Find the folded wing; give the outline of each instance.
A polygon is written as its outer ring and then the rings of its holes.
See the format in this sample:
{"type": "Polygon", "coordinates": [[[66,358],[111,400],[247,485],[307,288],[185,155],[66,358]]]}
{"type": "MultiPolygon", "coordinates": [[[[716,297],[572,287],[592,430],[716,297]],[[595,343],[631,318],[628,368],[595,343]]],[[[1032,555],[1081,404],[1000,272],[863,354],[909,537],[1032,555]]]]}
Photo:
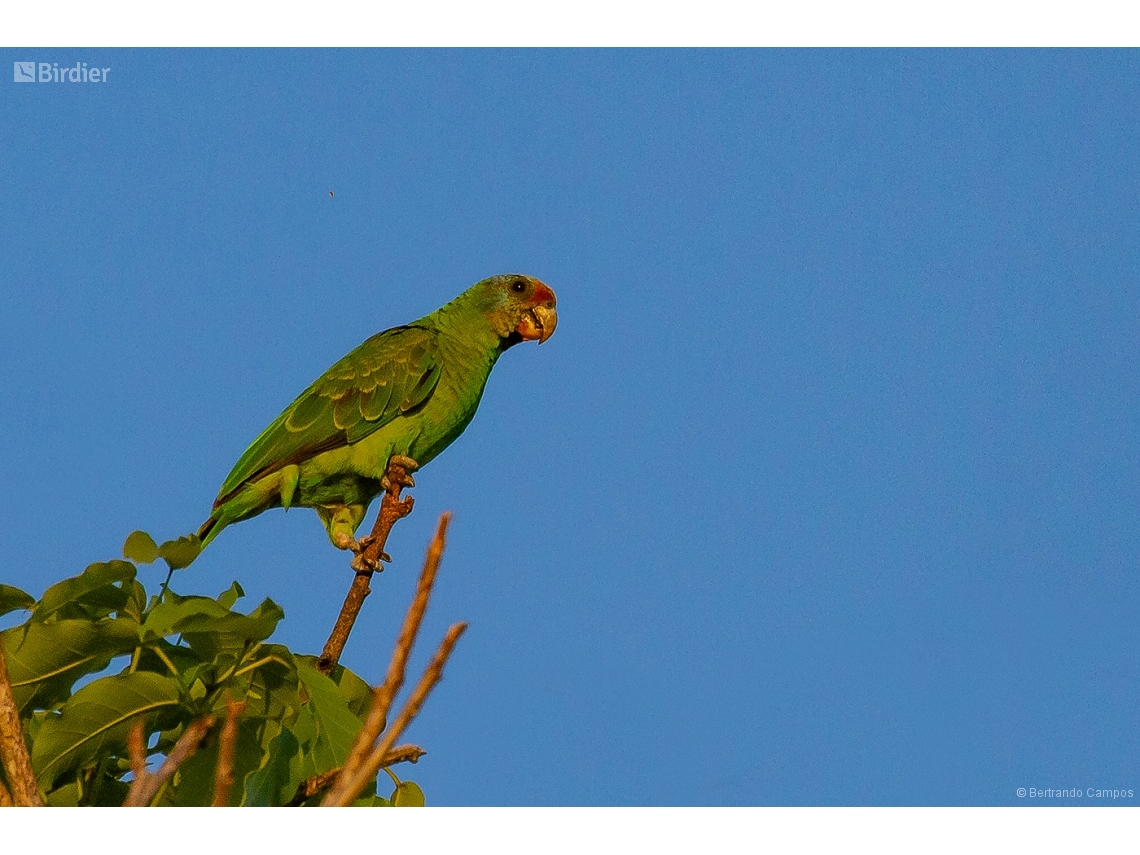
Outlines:
{"type": "Polygon", "coordinates": [[[245,484],[259,479],[287,465],[298,464],[328,450],[355,443],[404,414],[417,409],[429,399],[440,377],[441,361],[433,329],[403,325],[375,335],[341,359],[312,384],[254,440],[221,487],[215,509],[235,494],[245,484]]]}

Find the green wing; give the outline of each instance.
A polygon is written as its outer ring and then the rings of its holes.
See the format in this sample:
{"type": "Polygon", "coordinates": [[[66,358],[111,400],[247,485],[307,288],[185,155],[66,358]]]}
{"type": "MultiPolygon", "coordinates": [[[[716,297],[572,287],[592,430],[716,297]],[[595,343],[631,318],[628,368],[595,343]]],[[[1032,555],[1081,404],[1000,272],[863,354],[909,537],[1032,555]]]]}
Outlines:
{"type": "Polygon", "coordinates": [[[219,507],[243,486],[285,466],[301,462],[323,452],[356,442],[428,400],[440,377],[441,359],[433,331],[422,326],[401,326],[374,335],[327,370],[254,440],[223,484],[213,507],[219,507]]]}

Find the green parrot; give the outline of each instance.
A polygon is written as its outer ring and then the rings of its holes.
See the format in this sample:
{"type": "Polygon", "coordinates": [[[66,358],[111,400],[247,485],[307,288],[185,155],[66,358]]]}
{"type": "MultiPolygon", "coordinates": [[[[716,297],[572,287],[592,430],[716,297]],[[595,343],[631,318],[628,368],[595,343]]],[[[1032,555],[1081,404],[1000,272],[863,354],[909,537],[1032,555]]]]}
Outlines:
{"type": "Polygon", "coordinates": [[[474,416],[493,365],[504,351],[522,341],[547,341],[557,325],[556,295],[545,283],[527,276],[509,273],[482,280],[439,309],[416,321],[375,334],[332,366],[311,385],[252,442],[223,483],[210,516],[197,533],[204,548],[225,527],[274,507],[314,507],[335,547],[361,552],[355,534],[372,500],[383,491],[382,479],[393,457],[410,473],[432,460],[463,432],[474,416]]]}

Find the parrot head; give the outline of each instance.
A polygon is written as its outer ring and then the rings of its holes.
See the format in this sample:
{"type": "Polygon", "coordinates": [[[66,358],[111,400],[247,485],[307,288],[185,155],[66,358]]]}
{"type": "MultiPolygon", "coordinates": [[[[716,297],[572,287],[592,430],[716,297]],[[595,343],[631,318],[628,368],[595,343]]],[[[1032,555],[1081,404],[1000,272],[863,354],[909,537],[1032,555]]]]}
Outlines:
{"type": "Polygon", "coordinates": [[[550,288],[538,279],[519,274],[504,274],[486,279],[472,287],[469,292],[475,299],[498,335],[510,346],[521,341],[536,340],[543,344],[553,333],[557,323],[556,296],[550,288]]]}

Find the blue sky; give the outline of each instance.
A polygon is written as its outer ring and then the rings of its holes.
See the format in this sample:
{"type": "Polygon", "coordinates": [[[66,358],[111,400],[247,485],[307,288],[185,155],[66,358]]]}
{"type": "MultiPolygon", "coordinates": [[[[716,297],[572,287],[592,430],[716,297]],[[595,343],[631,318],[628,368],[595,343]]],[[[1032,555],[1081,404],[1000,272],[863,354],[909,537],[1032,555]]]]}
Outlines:
{"type": "MultiPolygon", "coordinates": [[[[2,51],[6,60],[110,67],[104,83],[0,86],[0,354],[3,370],[0,579],[33,591],[116,553],[133,528],[172,538],[200,525],[221,482],[250,440],[324,368],[375,331],[425,315],[482,277],[511,270],[540,277],[558,292],[560,325],[547,345],[516,347],[498,363],[472,427],[417,478],[416,509],[388,542],[395,561],[378,580],[343,661],[378,682],[439,511],[456,513],[417,665],[452,621],[471,623],[440,685],[408,736],[430,751],[412,774],[435,805],[1018,805],[1017,787],[1140,788],[1135,712],[1140,702],[1136,643],[1140,418],[1140,53],[1066,51],[135,51],[34,48],[2,51]]],[[[351,579],[310,510],[268,513],[225,531],[174,587],[213,595],[240,579],[251,606],[268,595],[285,607],[282,641],[318,653],[351,579]]]]}

